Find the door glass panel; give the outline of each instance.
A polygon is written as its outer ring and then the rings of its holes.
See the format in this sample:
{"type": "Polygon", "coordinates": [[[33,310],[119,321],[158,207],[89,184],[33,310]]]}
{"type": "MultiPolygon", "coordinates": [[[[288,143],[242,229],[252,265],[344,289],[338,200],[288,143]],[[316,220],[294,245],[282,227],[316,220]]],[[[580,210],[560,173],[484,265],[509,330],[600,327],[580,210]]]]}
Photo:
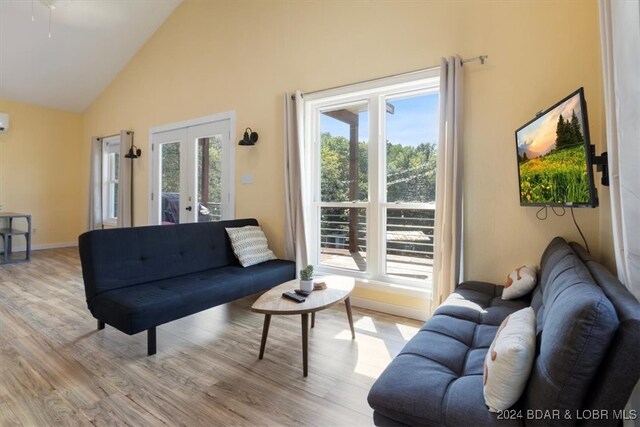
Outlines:
{"type": "Polygon", "coordinates": [[[335,202],[368,201],[368,130],[369,124],[368,105],[363,103],[322,112],[320,116],[321,150],[321,202],[335,202]]]}
{"type": "Polygon", "coordinates": [[[175,224],[179,223],[180,216],[180,142],[172,142],[160,144],[160,175],[161,201],[160,205],[161,213],[161,224],[175,224]]]}
{"type": "Polygon", "coordinates": [[[438,135],[438,92],[400,98],[387,98],[386,106],[386,201],[392,203],[426,203],[435,201],[436,169],[436,158],[438,135]]]}
{"type": "Polygon", "coordinates": [[[385,271],[389,275],[415,279],[432,278],[434,241],[434,209],[386,209],[386,233],[384,238],[386,243],[385,264],[385,271]]]}
{"type": "Polygon", "coordinates": [[[198,213],[196,219],[198,222],[219,221],[221,218],[221,212],[222,156],[222,140],[221,135],[215,135],[211,137],[198,138],[197,143],[196,166],[197,168],[196,181],[198,208],[198,213]]]}
{"type": "Polygon", "coordinates": [[[321,214],[320,245],[320,264],[328,266],[358,271],[366,271],[367,242],[366,225],[366,208],[343,208],[323,207],[319,209],[321,214]]]}

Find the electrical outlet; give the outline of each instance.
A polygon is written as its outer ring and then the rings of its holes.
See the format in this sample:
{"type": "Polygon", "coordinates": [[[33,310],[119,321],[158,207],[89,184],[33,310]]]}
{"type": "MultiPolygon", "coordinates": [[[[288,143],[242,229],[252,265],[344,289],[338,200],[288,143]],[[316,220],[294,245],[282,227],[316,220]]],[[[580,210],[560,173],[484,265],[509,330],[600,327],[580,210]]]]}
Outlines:
{"type": "Polygon", "coordinates": [[[37,232],[37,228],[33,228],[32,231],[33,234],[35,235],[37,232]]]}

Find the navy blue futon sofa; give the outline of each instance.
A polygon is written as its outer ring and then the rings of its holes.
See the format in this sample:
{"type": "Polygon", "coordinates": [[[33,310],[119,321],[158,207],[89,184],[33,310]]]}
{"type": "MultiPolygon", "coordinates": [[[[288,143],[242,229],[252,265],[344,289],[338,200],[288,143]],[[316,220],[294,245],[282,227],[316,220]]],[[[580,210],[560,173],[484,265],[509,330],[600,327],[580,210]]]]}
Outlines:
{"type": "Polygon", "coordinates": [[[245,268],[240,265],[233,251],[225,228],[259,224],[255,219],[239,219],[228,221],[111,229],[86,232],[79,237],[79,247],[87,304],[91,313],[98,321],[98,328],[103,329],[106,324],[130,335],[147,330],[149,355],[156,354],[156,326],[262,291],[295,278],[295,263],[283,260],[273,260],[245,268]]]}
{"type": "Polygon", "coordinates": [[[538,285],[530,296],[518,300],[506,301],[501,299],[503,287],[483,282],[464,282],[435,312],[433,316],[406,345],[373,385],[368,396],[369,405],[374,409],[374,423],[379,426],[419,425],[426,426],[558,425],[621,425],[623,417],[632,418],[633,414],[623,410],[640,375],[640,304],[621,283],[579,245],[555,237],[542,255],[538,285]],[[501,322],[511,313],[530,305],[536,311],[537,331],[537,350],[533,369],[522,397],[510,410],[499,413],[489,413],[483,397],[483,365],[485,356],[501,322]]]}

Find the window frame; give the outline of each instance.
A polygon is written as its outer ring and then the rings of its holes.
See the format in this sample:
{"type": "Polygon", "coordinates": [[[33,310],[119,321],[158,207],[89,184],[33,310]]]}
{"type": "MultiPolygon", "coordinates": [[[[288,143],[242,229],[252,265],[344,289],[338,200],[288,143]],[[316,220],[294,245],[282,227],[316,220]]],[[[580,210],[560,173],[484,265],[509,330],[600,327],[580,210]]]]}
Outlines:
{"type": "Polygon", "coordinates": [[[122,164],[119,158],[121,154],[120,149],[121,143],[119,134],[118,136],[104,138],[102,143],[102,221],[104,226],[113,227],[117,227],[118,218],[118,214],[115,208],[116,207],[115,192],[111,192],[112,184],[119,184],[119,179],[122,172],[121,168],[122,164]],[[118,156],[118,177],[115,177],[116,159],[116,153],[118,156]]]}
{"type": "Polygon", "coordinates": [[[432,279],[414,279],[388,274],[386,264],[386,250],[387,243],[384,232],[386,228],[386,216],[388,209],[424,209],[433,208],[433,203],[386,202],[386,145],[381,146],[381,141],[386,141],[386,108],[381,107],[387,100],[412,95],[418,96],[439,91],[440,77],[440,69],[438,67],[417,72],[349,85],[305,95],[305,123],[304,130],[305,155],[304,162],[309,166],[310,176],[303,192],[307,208],[307,233],[309,241],[314,243],[309,245],[309,261],[316,266],[316,271],[323,274],[337,274],[351,276],[363,282],[403,288],[409,290],[431,291],[432,279]],[[352,106],[360,103],[366,104],[368,109],[368,188],[369,192],[367,201],[325,202],[321,201],[321,162],[320,119],[322,112],[338,109],[342,106],[352,106]],[[366,251],[367,267],[365,271],[349,270],[320,264],[321,244],[321,209],[326,207],[347,208],[364,208],[366,213],[366,251]]]}

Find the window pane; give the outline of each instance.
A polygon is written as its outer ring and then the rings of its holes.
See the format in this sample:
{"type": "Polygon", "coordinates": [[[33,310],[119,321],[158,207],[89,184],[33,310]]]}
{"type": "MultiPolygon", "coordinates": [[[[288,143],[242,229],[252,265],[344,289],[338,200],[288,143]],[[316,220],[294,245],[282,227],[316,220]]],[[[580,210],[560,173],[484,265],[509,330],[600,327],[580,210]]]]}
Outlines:
{"type": "Polygon", "coordinates": [[[369,120],[367,104],[362,103],[328,111],[324,111],[320,115],[321,149],[321,201],[326,202],[364,201],[368,200],[368,128],[369,120]]]}
{"type": "Polygon", "coordinates": [[[162,212],[161,217],[162,223],[179,223],[180,201],[180,142],[160,144],[161,165],[160,165],[162,201],[161,206],[162,212]]]}
{"type": "Polygon", "coordinates": [[[386,176],[387,202],[408,202],[423,203],[435,201],[436,155],[438,136],[438,93],[421,95],[399,98],[387,99],[386,108],[386,161],[387,167],[386,176]]]}
{"type": "Polygon", "coordinates": [[[196,184],[198,191],[199,210],[197,220],[198,222],[219,221],[221,218],[220,206],[221,208],[222,150],[222,141],[220,135],[198,139],[197,158],[197,169],[196,184]]]}
{"type": "Polygon", "coordinates": [[[116,182],[110,184],[110,204],[109,209],[110,207],[109,217],[113,219],[117,219],[118,205],[118,198],[119,184],[116,182]]]}
{"type": "Polygon", "coordinates": [[[432,276],[434,244],[434,209],[386,209],[386,271],[388,275],[417,279],[425,279],[432,276]]]}
{"type": "Polygon", "coordinates": [[[326,208],[320,208],[321,218],[320,247],[320,264],[328,266],[353,270],[366,271],[366,208],[326,208]]]}
{"type": "Polygon", "coordinates": [[[120,167],[119,160],[119,153],[114,153],[113,156],[113,164],[114,162],[113,178],[114,180],[118,180],[119,178],[119,165],[120,167]]]}

